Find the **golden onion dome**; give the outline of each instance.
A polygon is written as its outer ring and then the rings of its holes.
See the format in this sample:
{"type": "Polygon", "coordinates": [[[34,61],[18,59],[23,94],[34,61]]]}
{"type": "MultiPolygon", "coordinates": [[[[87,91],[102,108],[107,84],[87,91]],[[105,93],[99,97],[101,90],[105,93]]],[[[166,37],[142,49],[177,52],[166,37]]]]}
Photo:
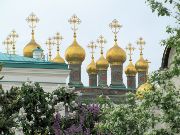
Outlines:
{"type": "Polygon", "coordinates": [[[34,49],[39,48],[40,48],[42,47],[38,44],[36,42],[34,38],[34,32],[32,32],[32,38],[30,42],[25,46],[23,50],[23,54],[25,57],[29,57],[32,58],[33,57],[33,53],[34,49]]]}
{"type": "Polygon", "coordinates": [[[58,52],[56,56],[52,61],[52,62],[57,63],[65,63],[64,59],[61,57],[59,53],[58,52]]]}
{"type": "Polygon", "coordinates": [[[80,64],[84,61],[85,57],[85,51],[77,42],[75,37],[74,40],[72,44],[66,49],[65,53],[65,57],[66,61],[70,64],[80,64]]]}
{"type": "Polygon", "coordinates": [[[111,65],[120,65],[126,61],[126,53],[122,48],[118,46],[117,42],[115,42],[115,45],[107,51],[106,56],[106,58],[111,65]]]}
{"type": "Polygon", "coordinates": [[[133,63],[132,62],[131,60],[129,64],[125,69],[125,72],[127,76],[135,76],[137,72],[137,71],[133,63]]]}
{"type": "Polygon", "coordinates": [[[93,58],[91,62],[87,67],[87,73],[90,74],[97,74],[96,64],[93,58]]]}
{"type": "Polygon", "coordinates": [[[139,86],[139,87],[136,92],[136,96],[141,99],[143,98],[145,93],[150,92],[148,91],[152,90],[153,87],[152,84],[151,84],[148,82],[147,82],[143,84],[139,86]]]}
{"type": "Polygon", "coordinates": [[[97,70],[107,70],[107,69],[109,65],[108,61],[107,61],[103,55],[102,53],[100,57],[97,61],[96,64],[97,70]]]}
{"type": "Polygon", "coordinates": [[[140,59],[136,62],[135,67],[138,72],[141,71],[147,71],[147,70],[149,66],[148,67],[148,63],[145,59],[144,61],[143,55],[140,55],[140,59]]]}

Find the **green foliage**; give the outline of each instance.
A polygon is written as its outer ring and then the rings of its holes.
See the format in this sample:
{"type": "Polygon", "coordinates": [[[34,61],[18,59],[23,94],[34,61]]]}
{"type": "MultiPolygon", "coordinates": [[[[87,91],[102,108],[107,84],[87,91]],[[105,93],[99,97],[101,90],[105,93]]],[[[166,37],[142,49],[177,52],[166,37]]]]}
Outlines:
{"type": "Polygon", "coordinates": [[[21,107],[24,108],[25,112],[26,113],[27,113],[26,117],[20,119],[23,129],[24,133],[27,135],[38,133],[44,134],[49,128],[51,124],[52,120],[52,112],[48,107],[48,102],[47,100],[48,94],[44,92],[44,91],[40,86],[38,83],[26,82],[28,83],[23,84],[22,88],[21,86],[21,91],[20,95],[21,99],[21,107]]]}
{"type": "Polygon", "coordinates": [[[19,89],[15,87],[12,87],[9,91],[5,91],[1,89],[0,90],[0,134],[2,134],[2,133],[10,135],[11,133],[9,129],[13,127],[16,123],[14,121],[15,115],[11,115],[18,111],[20,106],[19,105],[20,103],[18,102],[19,94],[19,89]]]}

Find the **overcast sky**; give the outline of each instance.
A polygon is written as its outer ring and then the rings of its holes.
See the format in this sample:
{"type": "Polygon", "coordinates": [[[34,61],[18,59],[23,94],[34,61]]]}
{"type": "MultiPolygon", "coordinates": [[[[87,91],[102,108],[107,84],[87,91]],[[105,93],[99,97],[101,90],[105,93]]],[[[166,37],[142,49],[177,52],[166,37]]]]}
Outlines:
{"type": "MultiPolygon", "coordinates": [[[[60,32],[64,38],[62,42],[61,49],[61,56],[65,57],[64,56],[65,49],[72,43],[73,37],[73,33],[68,22],[68,20],[74,13],[80,18],[82,22],[79,27],[77,34],[79,44],[86,50],[86,58],[84,62],[83,61],[82,72],[83,77],[82,82],[86,85],[88,85],[88,76],[86,72],[86,67],[90,62],[90,57],[89,52],[90,52],[87,48],[88,43],[92,40],[96,40],[98,36],[102,34],[107,40],[104,50],[105,54],[109,48],[113,46],[113,35],[109,27],[109,23],[114,19],[117,19],[123,26],[118,35],[118,42],[120,47],[125,48],[129,42],[133,44],[137,49],[136,40],[141,36],[145,39],[146,43],[144,51],[144,57],[151,61],[150,67],[150,71],[158,70],[160,66],[164,48],[159,45],[159,42],[163,39],[167,37],[165,30],[166,26],[172,23],[169,18],[165,17],[158,18],[156,14],[151,12],[151,9],[147,5],[144,0],[0,0],[0,43],[5,39],[12,29],[15,29],[19,35],[17,42],[17,53],[22,56],[22,52],[24,46],[30,41],[31,35],[30,36],[31,31],[26,21],[25,20],[30,13],[33,12],[39,17],[40,21],[37,25],[35,32],[35,36],[37,43],[39,43],[47,54],[47,48],[44,43],[48,37],[52,37],[56,32],[60,32]]],[[[139,51],[138,49],[134,52],[133,59],[134,63],[138,60],[139,56],[139,51]]],[[[95,57],[96,61],[99,57],[100,51],[98,48],[96,51],[95,57]]],[[[5,52],[5,48],[3,44],[0,47],[1,52],[5,52]]],[[[124,68],[128,64],[128,60],[124,63],[124,68]]],[[[53,54],[55,55],[56,48],[54,46],[53,54]]],[[[124,81],[126,84],[126,78],[124,74],[124,81]]],[[[110,83],[110,77],[108,79],[108,83],[110,83]]],[[[108,75],[110,76],[110,72],[108,70],[108,75]]]]}

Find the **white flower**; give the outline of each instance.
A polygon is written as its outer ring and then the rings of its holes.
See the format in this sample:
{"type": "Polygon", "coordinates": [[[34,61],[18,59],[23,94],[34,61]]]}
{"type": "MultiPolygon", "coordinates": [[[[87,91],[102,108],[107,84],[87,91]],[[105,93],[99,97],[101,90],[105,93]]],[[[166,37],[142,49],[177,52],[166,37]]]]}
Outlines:
{"type": "Polygon", "coordinates": [[[20,107],[19,113],[19,117],[23,117],[21,118],[26,117],[27,113],[25,113],[25,111],[23,107],[21,109],[20,107]]]}
{"type": "Polygon", "coordinates": [[[83,94],[79,91],[75,92],[75,94],[79,95],[77,96],[82,96],[83,94]]]}
{"type": "Polygon", "coordinates": [[[0,113],[2,110],[2,106],[0,106],[0,113]]]}
{"type": "Polygon", "coordinates": [[[29,124],[30,126],[35,123],[32,121],[30,121],[29,124]]]}
{"type": "Polygon", "coordinates": [[[31,87],[35,87],[35,82],[31,82],[30,85],[31,87]]]}
{"type": "Polygon", "coordinates": [[[62,102],[58,102],[60,103],[56,103],[58,104],[54,106],[55,111],[58,112],[64,110],[64,103],[62,102]]]}
{"type": "Polygon", "coordinates": [[[11,132],[13,132],[14,133],[16,129],[17,128],[13,127],[11,128],[11,132]]]}
{"type": "Polygon", "coordinates": [[[72,87],[66,86],[65,89],[66,92],[69,93],[73,92],[75,89],[76,88],[72,87]]]}
{"type": "Polygon", "coordinates": [[[76,113],[74,110],[72,113],[69,113],[69,116],[71,119],[75,117],[76,113]]]}
{"type": "Polygon", "coordinates": [[[53,99],[54,101],[58,99],[58,96],[57,95],[53,95],[53,99]]]}
{"type": "Polygon", "coordinates": [[[41,118],[42,119],[46,118],[46,116],[44,115],[42,115],[41,118]]]}
{"type": "Polygon", "coordinates": [[[109,96],[106,96],[106,99],[109,100],[110,100],[109,96]]]}
{"type": "Polygon", "coordinates": [[[52,109],[52,106],[48,104],[48,108],[49,110],[52,109]]]}
{"type": "Polygon", "coordinates": [[[47,97],[45,98],[48,103],[49,101],[51,100],[47,97]]]}
{"type": "Polygon", "coordinates": [[[61,85],[59,84],[56,86],[59,88],[61,88],[61,85]]]}
{"type": "Polygon", "coordinates": [[[74,101],[72,101],[71,104],[73,107],[77,107],[78,106],[76,102],[74,101]]]}
{"type": "Polygon", "coordinates": [[[29,82],[24,82],[26,83],[23,85],[28,86],[31,84],[29,82]]]}
{"type": "Polygon", "coordinates": [[[37,112],[41,112],[41,110],[39,109],[37,109],[37,112]]]}

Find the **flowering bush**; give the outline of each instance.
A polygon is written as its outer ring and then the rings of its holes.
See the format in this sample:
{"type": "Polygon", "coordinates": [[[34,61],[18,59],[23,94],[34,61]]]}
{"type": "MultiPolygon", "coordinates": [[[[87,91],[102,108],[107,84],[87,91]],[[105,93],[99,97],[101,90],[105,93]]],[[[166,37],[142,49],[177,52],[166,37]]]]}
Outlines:
{"type": "Polygon", "coordinates": [[[8,135],[15,134],[23,134],[27,135],[38,134],[47,134],[54,133],[54,131],[52,127],[54,118],[54,113],[57,112],[64,111],[66,107],[67,108],[71,108],[75,102],[76,96],[77,98],[77,93],[73,93],[74,88],[64,87],[59,87],[52,93],[48,93],[43,90],[38,83],[31,82],[27,82],[23,84],[21,88],[13,88],[9,91],[0,90],[0,134],[4,134],[8,135]]]}
{"type": "Polygon", "coordinates": [[[68,135],[78,135],[82,134],[83,135],[87,135],[96,134],[96,132],[94,129],[95,123],[98,121],[100,113],[100,109],[99,105],[96,104],[86,105],[79,104],[73,108],[73,112],[71,113],[66,117],[61,117],[59,113],[56,113],[53,126],[54,127],[55,135],[63,135],[61,134],[68,135]]]}

